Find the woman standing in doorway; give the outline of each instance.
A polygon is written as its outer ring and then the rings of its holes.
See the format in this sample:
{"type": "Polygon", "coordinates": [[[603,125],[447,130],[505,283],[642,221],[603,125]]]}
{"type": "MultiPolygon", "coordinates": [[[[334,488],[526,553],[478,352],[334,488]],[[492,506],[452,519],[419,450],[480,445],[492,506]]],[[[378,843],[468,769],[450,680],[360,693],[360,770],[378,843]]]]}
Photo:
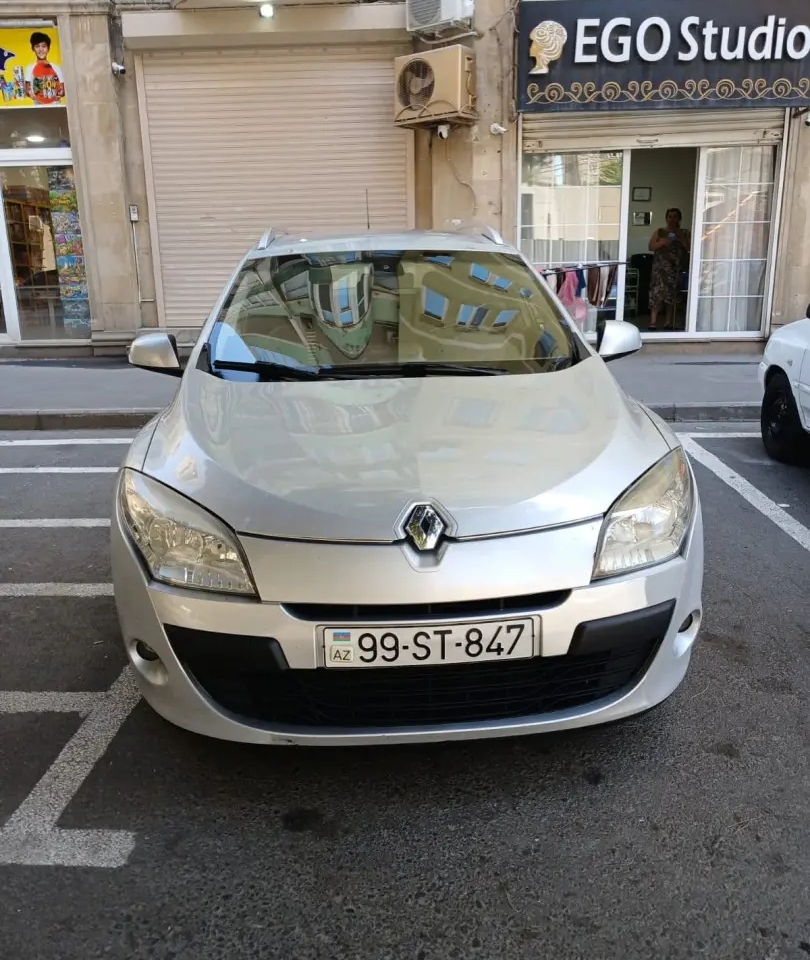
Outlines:
{"type": "Polygon", "coordinates": [[[666,228],[657,229],[649,243],[649,250],[654,253],[650,285],[650,330],[657,329],[658,314],[665,308],[667,315],[665,329],[672,329],[674,325],[675,308],[681,283],[681,277],[689,255],[691,240],[689,231],[681,228],[682,214],[678,208],[669,208],[666,213],[666,228]]]}

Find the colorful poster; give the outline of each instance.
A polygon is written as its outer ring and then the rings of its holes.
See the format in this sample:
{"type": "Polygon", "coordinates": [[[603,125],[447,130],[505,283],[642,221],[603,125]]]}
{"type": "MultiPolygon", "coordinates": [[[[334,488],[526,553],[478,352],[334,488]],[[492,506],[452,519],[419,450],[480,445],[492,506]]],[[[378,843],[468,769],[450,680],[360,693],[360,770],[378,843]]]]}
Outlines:
{"type": "Polygon", "coordinates": [[[79,224],[78,213],[74,212],[56,211],[52,211],[52,223],[53,229],[56,234],[70,235],[79,234],[80,230],[79,224]]]}
{"type": "Polygon", "coordinates": [[[40,28],[14,28],[0,27],[0,108],[27,107],[56,107],[65,105],[65,86],[61,63],[61,54],[58,31],[55,26],[40,28]]]}
{"type": "Polygon", "coordinates": [[[49,167],[48,172],[49,200],[56,258],[56,266],[65,327],[74,330],[89,330],[91,321],[86,274],[86,267],[83,251],[74,173],[71,167],[49,167]]]}
{"type": "Polygon", "coordinates": [[[76,233],[55,233],[55,249],[57,258],[70,256],[83,257],[83,247],[81,237],[76,233]]]}

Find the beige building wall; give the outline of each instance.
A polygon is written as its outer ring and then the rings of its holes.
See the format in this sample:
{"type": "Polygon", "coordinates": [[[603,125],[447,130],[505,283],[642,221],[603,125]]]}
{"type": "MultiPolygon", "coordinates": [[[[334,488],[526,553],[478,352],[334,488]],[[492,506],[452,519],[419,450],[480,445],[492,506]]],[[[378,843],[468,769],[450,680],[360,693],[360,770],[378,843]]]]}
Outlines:
{"type": "Polygon", "coordinates": [[[92,318],[93,345],[102,350],[109,344],[122,345],[130,340],[141,324],[128,209],[126,169],[128,160],[124,144],[121,83],[112,75],[111,61],[117,57],[111,46],[110,17],[114,7],[109,0],[52,0],[46,5],[39,0],[1,0],[2,18],[8,20],[47,16],[57,19],[67,91],[67,104],[73,162],[76,178],[92,318]]]}
{"type": "MultiPolygon", "coordinates": [[[[430,170],[431,195],[417,198],[423,222],[437,229],[445,229],[455,220],[490,226],[502,233],[509,242],[516,242],[517,172],[517,117],[514,95],[515,4],[499,0],[476,0],[474,28],[475,35],[460,40],[475,50],[477,61],[477,86],[479,121],[475,126],[454,128],[446,141],[434,134],[422,134],[423,147],[420,159],[430,170]],[[424,206],[430,203],[430,217],[426,216],[424,206]],[[492,127],[503,128],[505,132],[492,132],[492,127]]],[[[417,41],[415,49],[430,49],[417,41]]]]}
{"type": "MultiPolygon", "coordinates": [[[[158,12],[169,0],[51,0],[47,14],[58,18],[69,87],[69,115],[88,267],[88,278],[93,316],[93,341],[97,349],[122,348],[139,329],[156,326],[157,316],[144,157],[135,80],[134,53],[115,42],[115,11],[139,10],[143,15],[200,20],[190,11],[158,12]],[[110,70],[111,59],[123,59],[128,76],[116,80],[110,70]],[[133,230],[128,213],[129,204],[136,204],[140,218],[133,230]]],[[[473,126],[454,128],[446,142],[430,131],[416,132],[414,156],[414,197],[417,228],[444,229],[455,220],[489,225],[500,231],[508,241],[517,242],[518,120],[515,103],[515,6],[507,0],[476,0],[474,34],[460,39],[476,51],[479,122],[473,126]]],[[[792,121],[785,175],[773,315],[774,327],[804,316],[810,297],[810,130],[799,116],[792,121]]],[[[43,15],[40,0],[3,0],[3,18],[43,15]]],[[[369,17],[377,4],[364,11],[352,6],[352,35],[343,42],[355,42],[372,25],[358,15],[369,17]]],[[[333,25],[338,7],[316,7],[333,25]]],[[[196,36],[196,42],[221,42],[222,38],[196,36]]],[[[312,6],[301,12],[313,18],[312,6]]]]}
{"type": "Polygon", "coordinates": [[[109,18],[105,12],[60,16],[58,21],[68,92],[68,116],[77,183],[92,316],[92,336],[94,347],[119,346],[129,341],[141,325],[127,199],[126,160],[120,86],[110,68],[115,55],[111,47],[109,18]]]}

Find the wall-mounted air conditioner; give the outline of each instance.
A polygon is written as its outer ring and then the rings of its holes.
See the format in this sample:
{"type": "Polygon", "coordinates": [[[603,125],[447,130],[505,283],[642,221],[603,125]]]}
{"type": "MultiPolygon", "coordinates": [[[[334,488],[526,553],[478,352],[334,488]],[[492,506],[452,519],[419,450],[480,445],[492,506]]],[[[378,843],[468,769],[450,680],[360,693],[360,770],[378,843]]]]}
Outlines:
{"type": "Polygon", "coordinates": [[[406,0],[406,27],[409,32],[420,35],[435,35],[449,28],[471,26],[474,13],[474,0],[406,0]]]}
{"type": "Polygon", "coordinates": [[[468,124],[477,121],[476,98],[476,56],[470,48],[457,44],[395,59],[395,125],[407,127],[434,126],[440,124],[468,124]]]}

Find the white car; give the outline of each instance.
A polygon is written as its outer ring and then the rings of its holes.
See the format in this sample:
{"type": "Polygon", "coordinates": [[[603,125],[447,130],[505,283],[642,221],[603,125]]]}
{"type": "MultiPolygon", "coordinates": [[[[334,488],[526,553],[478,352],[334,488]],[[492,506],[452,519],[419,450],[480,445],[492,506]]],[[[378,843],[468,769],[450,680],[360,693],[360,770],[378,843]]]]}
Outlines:
{"type": "Polygon", "coordinates": [[[172,337],[151,332],[131,345],[132,364],[183,377],[175,400],[136,437],[118,477],[111,532],[114,589],[124,644],[144,697],[164,718],[193,731],[224,739],[269,744],[373,744],[529,734],[614,721],[648,710],[671,695],[685,676],[702,617],[703,535],[700,504],[692,470],[676,435],[651,412],[625,396],[603,362],[639,349],[639,331],[630,324],[606,322],[596,354],[521,253],[497,237],[411,232],[309,239],[267,236],[242,261],[206,323],[183,373],[172,337]]]}
{"type": "Polygon", "coordinates": [[[766,452],[774,459],[787,464],[804,465],[810,461],[810,306],[806,319],[786,325],[773,333],[768,342],[758,369],[759,382],[763,392],[761,412],[761,433],[766,452]]]}

